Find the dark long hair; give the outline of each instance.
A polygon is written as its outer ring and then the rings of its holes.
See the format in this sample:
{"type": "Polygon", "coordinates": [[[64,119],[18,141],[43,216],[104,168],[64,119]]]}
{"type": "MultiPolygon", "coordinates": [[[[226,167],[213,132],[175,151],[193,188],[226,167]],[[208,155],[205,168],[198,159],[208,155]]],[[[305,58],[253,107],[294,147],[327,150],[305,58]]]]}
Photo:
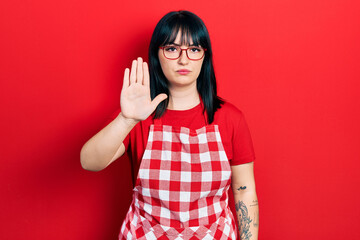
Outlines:
{"type": "MultiPolygon", "coordinates": [[[[179,31],[180,30],[182,34],[181,39],[182,44],[192,39],[194,45],[199,45],[206,49],[201,71],[197,79],[197,90],[201,98],[204,107],[203,111],[206,111],[209,125],[213,122],[215,113],[221,106],[224,102],[221,98],[217,96],[217,89],[212,57],[212,51],[209,34],[205,25],[199,17],[193,13],[188,11],[174,11],[168,13],[159,21],[154,30],[149,47],[150,88],[151,94],[151,98],[154,99],[158,94],[163,93],[169,95],[168,82],[161,68],[158,56],[159,47],[174,42],[179,31]]],[[[161,102],[156,109],[154,118],[160,118],[166,110],[169,102],[169,97],[161,102]]]]}

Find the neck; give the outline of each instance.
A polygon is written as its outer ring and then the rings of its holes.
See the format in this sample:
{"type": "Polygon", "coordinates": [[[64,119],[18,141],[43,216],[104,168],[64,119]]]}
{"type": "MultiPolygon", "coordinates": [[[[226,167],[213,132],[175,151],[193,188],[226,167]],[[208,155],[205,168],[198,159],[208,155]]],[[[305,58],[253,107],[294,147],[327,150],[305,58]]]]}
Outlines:
{"type": "Polygon", "coordinates": [[[190,86],[182,87],[176,87],[174,86],[169,88],[169,92],[170,92],[168,109],[173,110],[186,110],[196,106],[200,103],[200,97],[196,87],[196,82],[190,86]]]}

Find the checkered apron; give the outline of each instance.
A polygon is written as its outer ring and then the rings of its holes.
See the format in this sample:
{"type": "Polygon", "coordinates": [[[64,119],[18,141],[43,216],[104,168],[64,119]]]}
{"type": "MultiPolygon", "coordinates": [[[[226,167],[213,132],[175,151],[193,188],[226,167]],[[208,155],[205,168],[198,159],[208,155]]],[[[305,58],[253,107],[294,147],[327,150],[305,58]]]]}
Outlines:
{"type": "Polygon", "coordinates": [[[119,239],[177,239],[200,239],[235,240],[237,236],[234,218],[228,206],[228,191],[231,181],[231,169],[221,139],[217,125],[208,125],[196,130],[183,127],[177,127],[162,125],[160,119],[155,119],[153,125],[151,125],[147,144],[140,166],[133,194],[133,200],[120,231],[119,239]]]}

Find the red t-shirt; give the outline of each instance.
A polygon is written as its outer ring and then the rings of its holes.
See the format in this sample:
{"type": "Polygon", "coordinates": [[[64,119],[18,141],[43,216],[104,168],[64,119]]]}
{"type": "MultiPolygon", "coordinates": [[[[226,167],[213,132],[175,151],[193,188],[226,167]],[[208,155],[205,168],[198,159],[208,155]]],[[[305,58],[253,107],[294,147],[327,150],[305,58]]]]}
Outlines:
{"type": "MultiPolygon", "coordinates": [[[[213,124],[219,126],[220,134],[224,148],[230,163],[230,165],[238,165],[254,161],[255,157],[251,136],[243,113],[233,105],[227,102],[225,102],[220,109],[215,112],[213,124]]],[[[124,144],[133,165],[135,176],[138,171],[143,154],[145,150],[148,138],[150,125],[154,122],[151,114],[147,119],[140,122],[134,127],[124,140],[124,144]]],[[[186,127],[195,130],[201,128],[206,124],[201,102],[196,106],[187,110],[166,110],[161,119],[163,125],[169,125],[179,127],[186,127]]],[[[118,114],[120,110],[116,113],[118,114]]]]}

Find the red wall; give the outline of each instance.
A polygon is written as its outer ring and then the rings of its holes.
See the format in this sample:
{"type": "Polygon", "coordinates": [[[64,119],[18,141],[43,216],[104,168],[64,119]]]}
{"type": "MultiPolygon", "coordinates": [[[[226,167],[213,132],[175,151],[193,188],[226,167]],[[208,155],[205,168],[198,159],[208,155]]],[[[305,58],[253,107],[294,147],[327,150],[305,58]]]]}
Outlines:
{"type": "Polygon", "coordinates": [[[54,1],[36,0],[28,1],[13,0],[0,2],[0,99],[1,105],[0,164],[0,239],[95,239],[116,239],[123,218],[129,205],[131,193],[130,168],[125,157],[101,172],[87,172],[80,167],[79,152],[86,140],[96,133],[118,107],[124,69],[138,56],[145,57],[151,34],[157,21],[170,10],[187,9],[196,13],[203,18],[211,34],[220,94],[240,108],[245,114],[252,134],[257,157],[255,171],[260,210],[260,239],[359,239],[360,196],[358,175],[360,155],[360,48],[360,4],[356,0],[252,1],[225,1],[185,0],[176,2],[162,1],[104,1],[74,0],[54,1]]]}

